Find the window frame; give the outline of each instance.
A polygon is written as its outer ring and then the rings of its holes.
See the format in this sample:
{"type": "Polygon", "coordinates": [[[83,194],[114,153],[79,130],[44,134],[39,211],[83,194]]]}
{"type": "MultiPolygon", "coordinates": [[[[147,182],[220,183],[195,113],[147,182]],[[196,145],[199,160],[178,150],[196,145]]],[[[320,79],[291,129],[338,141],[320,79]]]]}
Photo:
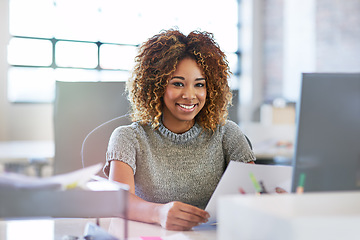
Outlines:
{"type": "MultiPolygon", "coordinates": [[[[83,40],[69,39],[65,39],[52,37],[52,38],[15,35],[10,35],[10,41],[17,38],[24,39],[45,40],[51,42],[52,49],[51,64],[47,66],[28,65],[18,64],[12,64],[8,63],[8,73],[12,69],[20,68],[41,69],[69,69],[90,70],[94,70],[100,72],[118,72],[125,73],[129,74],[130,70],[126,69],[114,68],[103,68],[101,64],[101,46],[108,45],[125,46],[138,47],[140,44],[134,44],[114,42],[90,41],[83,40]],[[86,67],[71,67],[59,66],[56,62],[57,51],[56,50],[56,44],[60,42],[88,43],[95,44],[97,47],[97,63],[96,67],[92,68],[86,67]]],[[[235,54],[237,59],[235,71],[232,72],[233,76],[231,78],[231,89],[238,89],[241,73],[241,62],[242,56],[239,42],[240,38],[241,23],[240,20],[240,9],[241,5],[240,0],[233,0],[237,2],[237,24],[236,26],[238,39],[237,48],[236,52],[225,52],[226,55],[231,54],[235,54]]],[[[53,99],[48,101],[20,100],[11,100],[8,93],[7,98],[9,102],[14,103],[49,103],[53,102],[53,99]]],[[[10,80],[8,75],[7,80],[9,84],[10,80]]],[[[7,91],[9,94],[9,88],[7,91]]]]}

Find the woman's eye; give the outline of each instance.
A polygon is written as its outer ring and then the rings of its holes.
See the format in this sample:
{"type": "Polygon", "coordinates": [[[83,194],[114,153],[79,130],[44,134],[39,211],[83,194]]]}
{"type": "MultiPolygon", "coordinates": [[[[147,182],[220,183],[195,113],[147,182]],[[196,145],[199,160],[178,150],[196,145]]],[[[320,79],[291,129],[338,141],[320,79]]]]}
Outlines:
{"type": "Polygon", "coordinates": [[[179,87],[183,86],[183,83],[179,82],[174,82],[173,85],[179,87]]]}
{"type": "Polygon", "coordinates": [[[199,87],[204,87],[206,85],[202,83],[198,83],[194,86],[199,87]]]}

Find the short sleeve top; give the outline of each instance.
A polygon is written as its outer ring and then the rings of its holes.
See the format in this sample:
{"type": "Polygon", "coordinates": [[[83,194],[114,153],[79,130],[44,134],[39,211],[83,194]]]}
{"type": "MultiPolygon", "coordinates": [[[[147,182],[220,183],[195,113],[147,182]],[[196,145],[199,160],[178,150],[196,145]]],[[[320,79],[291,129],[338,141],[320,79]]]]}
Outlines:
{"type": "Polygon", "coordinates": [[[135,122],[130,125],[118,127],[110,137],[104,170],[105,175],[109,174],[110,161],[115,160],[121,161],[127,164],[133,169],[135,182],[135,194],[145,200],[158,203],[166,203],[172,201],[181,201],[204,209],[227,166],[230,161],[237,161],[246,162],[255,161],[255,157],[244,135],[237,124],[229,120],[222,126],[218,126],[214,132],[205,131],[200,125],[196,124],[189,130],[182,134],[173,133],[161,123],[158,129],[154,130],[151,126],[135,122]]]}

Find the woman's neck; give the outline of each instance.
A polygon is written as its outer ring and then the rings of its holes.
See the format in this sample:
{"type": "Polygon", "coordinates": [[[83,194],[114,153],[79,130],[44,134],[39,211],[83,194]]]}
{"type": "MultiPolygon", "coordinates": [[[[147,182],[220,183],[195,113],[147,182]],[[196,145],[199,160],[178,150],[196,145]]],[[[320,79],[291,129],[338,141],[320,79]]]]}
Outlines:
{"type": "Polygon", "coordinates": [[[162,122],[165,127],[172,132],[177,134],[181,134],[186,132],[191,129],[194,125],[195,124],[195,120],[194,119],[190,121],[173,121],[162,118],[162,122]]]}

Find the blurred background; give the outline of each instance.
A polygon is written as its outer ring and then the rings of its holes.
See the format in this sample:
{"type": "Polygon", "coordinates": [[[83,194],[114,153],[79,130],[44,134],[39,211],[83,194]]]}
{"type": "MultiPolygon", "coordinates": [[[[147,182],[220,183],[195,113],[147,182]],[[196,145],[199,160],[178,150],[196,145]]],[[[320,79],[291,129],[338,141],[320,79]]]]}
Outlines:
{"type": "MultiPolygon", "coordinates": [[[[241,126],[253,143],[255,152],[259,160],[291,163],[295,133],[296,105],[300,92],[301,72],[360,72],[360,0],[191,0],[176,1],[154,0],[134,0],[130,1],[116,0],[0,0],[0,144],[0,160],[3,165],[2,170],[10,169],[8,162],[20,161],[18,156],[12,157],[5,152],[15,153],[27,147],[31,153],[36,147],[32,143],[43,143],[39,150],[45,152],[45,157],[52,160],[54,139],[54,123],[53,102],[55,94],[55,81],[126,81],[132,68],[137,46],[161,30],[177,27],[181,31],[186,34],[193,30],[211,31],[222,49],[227,55],[230,67],[233,74],[230,83],[234,93],[234,102],[231,118],[241,126]]],[[[51,163],[39,161],[49,167],[47,174],[51,174],[51,163]]]]}

